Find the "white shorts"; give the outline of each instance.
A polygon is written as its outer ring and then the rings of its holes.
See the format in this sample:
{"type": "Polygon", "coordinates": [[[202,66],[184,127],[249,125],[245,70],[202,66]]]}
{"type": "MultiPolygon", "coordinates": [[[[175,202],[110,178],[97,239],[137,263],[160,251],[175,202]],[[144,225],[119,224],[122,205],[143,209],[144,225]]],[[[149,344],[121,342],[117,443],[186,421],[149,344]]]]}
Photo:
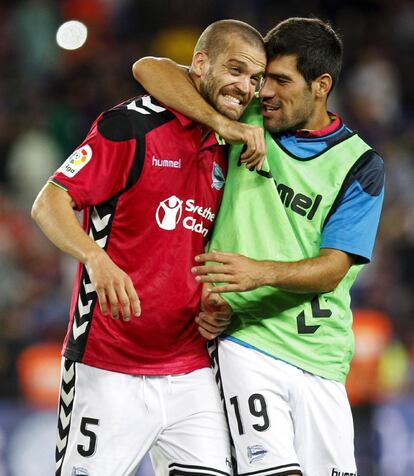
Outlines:
{"type": "Polygon", "coordinates": [[[56,476],[133,476],[145,454],[151,449],[157,475],[200,475],[223,476],[231,474],[229,434],[219,394],[212,370],[207,368],[176,376],[154,377],[133,376],[104,370],[63,359],[56,455],[56,476]]]}
{"type": "Polygon", "coordinates": [[[344,386],[340,383],[322,378],[303,371],[291,365],[229,340],[220,340],[218,347],[218,359],[226,407],[237,463],[237,474],[244,476],[296,475],[311,476],[356,476],[353,440],[353,423],[350,407],[344,386]]]}

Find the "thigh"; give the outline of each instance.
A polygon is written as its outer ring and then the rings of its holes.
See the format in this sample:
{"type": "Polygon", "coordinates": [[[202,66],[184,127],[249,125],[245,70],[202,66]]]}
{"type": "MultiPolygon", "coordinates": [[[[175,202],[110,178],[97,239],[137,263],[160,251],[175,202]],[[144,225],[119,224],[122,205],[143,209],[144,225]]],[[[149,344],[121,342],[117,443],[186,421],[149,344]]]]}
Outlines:
{"type": "MultiPolygon", "coordinates": [[[[149,408],[145,402],[150,400],[150,396],[144,397],[143,378],[103,370],[63,359],[61,389],[58,416],[58,429],[56,451],[56,476],[88,475],[111,476],[127,476],[132,475],[154,440],[160,428],[155,405],[149,408]]],[[[147,395],[151,389],[146,389],[147,395]]]]}
{"type": "Polygon", "coordinates": [[[281,475],[302,475],[294,444],[294,428],[292,417],[290,381],[294,379],[298,369],[263,354],[253,349],[242,346],[229,340],[220,340],[218,347],[218,360],[227,414],[237,462],[237,471],[239,475],[252,474],[256,476],[281,475]]]}
{"type": "Polygon", "coordinates": [[[298,396],[294,417],[296,432],[296,448],[306,476],[340,476],[344,475],[353,476],[357,475],[354,453],[354,436],[352,415],[344,386],[337,382],[329,380],[304,372],[298,396]]]}
{"type": "Polygon", "coordinates": [[[157,476],[166,475],[195,475],[202,474],[216,476],[231,475],[230,439],[229,432],[217,386],[211,368],[206,368],[183,375],[170,377],[169,381],[164,382],[162,393],[164,400],[164,412],[165,418],[163,430],[150,453],[157,476]]]}

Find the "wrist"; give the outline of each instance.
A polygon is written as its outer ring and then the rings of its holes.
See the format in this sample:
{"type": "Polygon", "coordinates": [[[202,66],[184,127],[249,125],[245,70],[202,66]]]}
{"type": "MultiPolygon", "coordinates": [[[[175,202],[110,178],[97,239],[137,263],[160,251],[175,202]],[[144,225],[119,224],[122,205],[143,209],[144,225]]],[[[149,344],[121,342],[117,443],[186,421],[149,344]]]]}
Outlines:
{"type": "Polygon", "coordinates": [[[100,261],[106,257],[106,253],[103,249],[98,246],[96,246],[84,253],[81,261],[88,267],[93,267],[96,263],[100,261]]]}
{"type": "Polygon", "coordinates": [[[207,124],[210,128],[216,132],[221,135],[224,135],[224,130],[225,132],[226,127],[228,127],[230,120],[218,112],[216,110],[212,109],[210,114],[207,117],[207,124]]]}
{"type": "Polygon", "coordinates": [[[276,278],[278,273],[277,273],[275,269],[276,263],[272,261],[263,261],[262,264],[262,272],[260,278],[259,278],[261,287],[262,286],[269,286],[278,287],[278,283],[276,278]]]}

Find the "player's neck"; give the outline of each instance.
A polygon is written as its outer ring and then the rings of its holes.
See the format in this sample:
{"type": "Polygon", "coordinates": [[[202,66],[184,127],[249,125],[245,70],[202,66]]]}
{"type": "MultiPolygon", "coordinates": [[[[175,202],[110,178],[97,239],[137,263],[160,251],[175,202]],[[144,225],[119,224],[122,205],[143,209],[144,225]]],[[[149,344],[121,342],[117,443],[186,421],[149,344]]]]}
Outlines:
{"type": "Polygon", "coordinates": [[[326,109],[322,110],[324,111],[318,111],[313,115],[312,116],[303,128],[303,130],[314,131],[322,130],[330,125],[332,121],[332,119],[326,109]]]}

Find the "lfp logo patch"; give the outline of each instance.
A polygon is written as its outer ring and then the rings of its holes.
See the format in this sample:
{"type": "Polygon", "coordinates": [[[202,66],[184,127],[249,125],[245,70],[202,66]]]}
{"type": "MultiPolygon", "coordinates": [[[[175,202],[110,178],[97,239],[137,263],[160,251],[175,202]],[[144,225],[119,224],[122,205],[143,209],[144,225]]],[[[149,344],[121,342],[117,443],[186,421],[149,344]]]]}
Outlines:
{"type": "Polygon", "coordinates": [[[70,178],[77,174],[92,158],[92,150],[90,146],[86,144],[73,152],[59,169],[63,174],[70,178]]]}

